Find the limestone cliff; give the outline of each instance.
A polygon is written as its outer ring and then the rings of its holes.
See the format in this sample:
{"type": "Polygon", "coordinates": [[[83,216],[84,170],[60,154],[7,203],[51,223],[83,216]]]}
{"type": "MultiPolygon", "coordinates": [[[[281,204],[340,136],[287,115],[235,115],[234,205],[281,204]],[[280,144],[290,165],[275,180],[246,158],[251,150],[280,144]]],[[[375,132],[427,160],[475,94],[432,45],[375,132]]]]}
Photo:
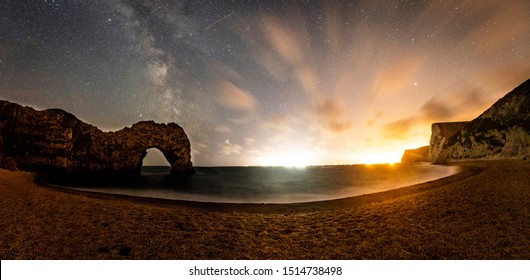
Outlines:
{"type": "Polygon", "coordinates": [[[454,135],[462,129],[468,122],[447,122],[443,123],[433,123],[431,127],[431,137],[430,141],[428,157],[428,161],[435,162],[437,158],[439,158],[442,151],[447,143],[448,139],[454,135]]]}
{"type": "Polygon", "coordinates": [[[429,161],[428,157],[429,151],[429,146],[426,146],[415,149],[405,150],[405,151],[401,159],[401,162],[404,163],[423,162],[427,162],[429,161]]]}
{"type": "Polygon", "coordinates": [[[5,101],[0,101],[0,168],[18,169],[32,171],[50,171],[72,173],[136,174],[140,172],[143,159],[146,155],[146,150],[150,148],[158,148],[164,155],[170,164],[172,174],[190,174],[194,172],[192,165],[190,153],[190,143],[183,129],[175,123],[165,124],[159,124],[152,121],[145,121],[134,124],[131,128],[127,128],[114,132],[104,132],[95,127],[80,120],[70,113],[57,109],[37,111],[29,107],[25,107],[5,101]]]}
{"type": "Polygon", "coordinates": [[[461,129],[455,128],[455,132],[450,128],[446,134],[438,131],[439,124],[433,125],[433,135],[431,139],[430,158],[433,162],[441,162],[458,160],[481,159],[487,159],[526,158],[530,156],[530,81],[529,79],[494,104],[487,110],[477,118],[467,123],[460,123],[456,126],[464,125],[461,129]]]}

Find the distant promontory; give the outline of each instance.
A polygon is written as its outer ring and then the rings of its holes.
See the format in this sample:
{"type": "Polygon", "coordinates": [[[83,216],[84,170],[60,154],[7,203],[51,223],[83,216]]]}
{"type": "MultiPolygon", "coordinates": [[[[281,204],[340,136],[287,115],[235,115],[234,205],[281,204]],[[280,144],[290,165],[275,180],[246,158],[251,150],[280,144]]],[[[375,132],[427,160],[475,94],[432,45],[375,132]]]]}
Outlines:
{"type": "Polygon", "coordinates": [[[156,148],[160,150],[171,165],[171,173],[177,175],[194,173],[190,152],[190,141],[182,128],[175,123],[161,124],[150,121],[143,121],[115,132],[104,132],[92,125],[85,123],[69,113],[59,109],[51,109],[40,111],[5,101],[0,101],[0,168],[45,172],[49,171],[73,174],[138,174],[141,169],[143,160],[149,148],[156,148]]]}

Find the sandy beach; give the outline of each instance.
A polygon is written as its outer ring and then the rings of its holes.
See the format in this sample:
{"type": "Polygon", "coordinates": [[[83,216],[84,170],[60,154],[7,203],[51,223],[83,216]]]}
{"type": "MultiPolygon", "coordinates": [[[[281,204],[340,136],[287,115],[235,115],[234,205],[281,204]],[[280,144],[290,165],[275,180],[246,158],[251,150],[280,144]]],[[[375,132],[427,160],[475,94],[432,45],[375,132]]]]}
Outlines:
{"type": "Polygon", "coordinates": [[[434,181],[384,192],[331,201],[298,204],[256,205],[200,203],[162,200],[82,192],[44,186],[35,183],[36,175],[31,173],[0,170],[0,259],[7,259],[530,259],[530,165],[527,161],[483,161],[459,163],[463,170],[458,174],[434,181]]]}

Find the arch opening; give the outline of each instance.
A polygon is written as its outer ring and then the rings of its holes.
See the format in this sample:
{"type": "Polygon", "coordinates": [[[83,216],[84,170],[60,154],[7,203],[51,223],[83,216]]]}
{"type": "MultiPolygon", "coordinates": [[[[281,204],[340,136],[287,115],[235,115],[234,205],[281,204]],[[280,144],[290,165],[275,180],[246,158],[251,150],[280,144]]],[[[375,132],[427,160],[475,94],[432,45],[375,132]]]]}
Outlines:
{"type": "Polygon", "coordinates": [[[157,173],[165,173],[169,174],[171,169],[171,165],[170,164],[165,156],[162,151],[155,147],[146,150],[146,154],[142,161],[142,173],[151,173],[155,171],[155,169],[157,173]]]}

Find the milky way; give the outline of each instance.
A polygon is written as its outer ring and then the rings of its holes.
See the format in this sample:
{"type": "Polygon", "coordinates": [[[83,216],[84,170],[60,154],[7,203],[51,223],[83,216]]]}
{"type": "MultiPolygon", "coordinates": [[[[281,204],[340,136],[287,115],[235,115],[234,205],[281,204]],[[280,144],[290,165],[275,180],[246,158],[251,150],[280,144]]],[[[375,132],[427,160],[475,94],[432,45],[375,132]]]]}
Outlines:
{"type": "Polygon", "coordinates": [[[116,130],[142,120],[179,123],[191,138],[193,163],[199,165],[336,164],[366,162],[379,159],[398,159],[403,150],[428,144],[431,122],[472,119],[498,99],[530,76],[530,1],[404,1],[182,1],[4,1],[0,1],[0,98],[41,109],[62,108],[105,130],[116,130]]]}

